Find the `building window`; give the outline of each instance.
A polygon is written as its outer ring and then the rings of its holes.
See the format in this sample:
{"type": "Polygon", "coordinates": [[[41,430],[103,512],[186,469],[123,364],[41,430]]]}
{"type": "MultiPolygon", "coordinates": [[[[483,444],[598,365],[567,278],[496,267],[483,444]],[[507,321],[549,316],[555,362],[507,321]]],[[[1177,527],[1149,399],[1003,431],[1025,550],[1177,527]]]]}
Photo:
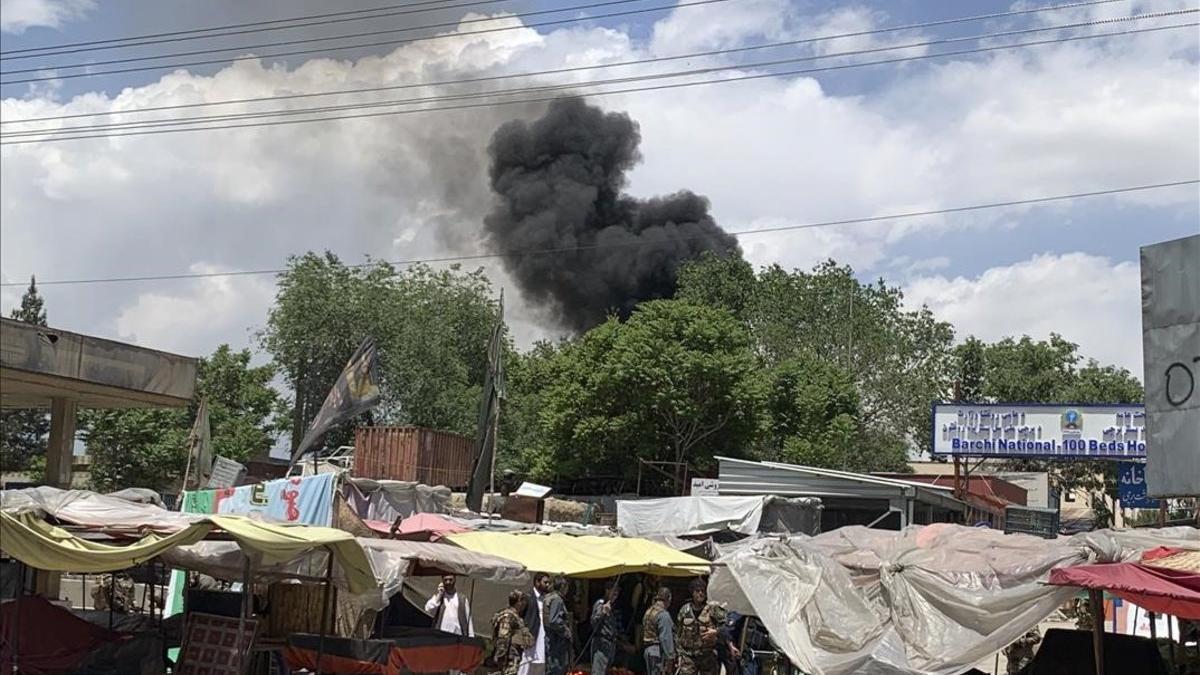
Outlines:
{"type": "Polygon", "coordinates": [[[1064,501],[1071,503],[1074,503],[1076,500],[1074,490],[1070,490],[1065,493],[1064,501]]]}

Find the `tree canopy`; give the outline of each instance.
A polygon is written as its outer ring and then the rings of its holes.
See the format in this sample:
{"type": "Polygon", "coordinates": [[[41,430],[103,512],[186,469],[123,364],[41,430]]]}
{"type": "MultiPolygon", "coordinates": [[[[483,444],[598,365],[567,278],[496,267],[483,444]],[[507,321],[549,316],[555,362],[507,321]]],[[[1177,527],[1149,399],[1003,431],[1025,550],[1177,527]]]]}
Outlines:
{"type": "MultiPolygon", "coordinates": [[[[289,417],[293,446],[299,441],[352,353],[367,335],[374,338],[379,349],[384,400],[361,421],[416,425],[474,435],[478,400],[487,364],[486,345],[498,310],[489,281],[480,271],[466,272],[457,267],[438,271],[419,264],[401,272],[384,263],[349,266],[332,254],[308,254],[291,259],[288,268],[280,277],[276,299],[260,338],[261,345],[273,358],[294,396],[289,417]]],[[[330,433],[325,443],[328,448],[350,443],[354,421],[330,433]]]]}
{"type": "Polygon", "coordinates": [[[197,381],[197,396],[192,406],[180,409],[87,410],[81,414],[81,432],[91,459],[91,482],[96,489],[107,491],[133,486],[169,490],[181,479],[187,462],[187,439],[201,398],[208,401],[213,453],[239,461],[245,461],[269,451],[278,434],[277,415],[281,405],[279,394],[270,386],[275,370],[272,365],[252,366],[250,350],[233,351],[228,345],[220,345],[212,355],[200,362],[197,381]]]}
{"type": "Polygon", "coordinates": [[[627,475],[637,470],[635,459],[689,463],[702,468],[710,465],[714,454],[742,454],[751,445],[760,421],[762,392],[756,377],[757,364],[748,335],[728,311],[681,301],[659,300],[640,304],[625,323],[612,318],[550,356],[544,367],[536,444],[528,450],[527,460],[535,476],[547,478],[557,475],[627,475]]]}
{"type": "Polygon", "coordinates": [[[816,367],[834,366],[851,381],[858,396],[858,414],[862,430],[880,452],[909,442],[927,451],[930,402],[942,397],[950,379],[953,331],[949,324],[936,320],[927,309],[906,310],[900,290],[881,281],[868,285],[857,280],[851,268],[828,261],[808,272],[769,266],[755,273],[749,263],[739,259],[710,256],[685,266],[680,275],[678,298],[726,309],[739,319],[751,336],[754,348],[766,368],[773,368],[794,359],[816,367]]]}

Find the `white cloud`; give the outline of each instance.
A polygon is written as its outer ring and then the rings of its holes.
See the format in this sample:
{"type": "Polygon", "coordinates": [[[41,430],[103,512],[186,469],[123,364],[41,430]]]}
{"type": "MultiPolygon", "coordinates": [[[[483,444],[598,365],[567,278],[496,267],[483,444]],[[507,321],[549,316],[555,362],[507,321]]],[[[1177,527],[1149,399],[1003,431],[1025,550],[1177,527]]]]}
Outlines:
{"type": "MultiPolygon", "coordinates": [[[[1179,32],[1005,52],[923,68],[875,67],[880,86],[854,95],[832,94],[813,78],[771,79],[596,98],[606,109],[627,110],[642,127],[644,163],[631,173],[629,189],[640,196],[689,188],[710,198],[719,221],[730,230],[748,230],[1195,177],[1200,173],[1200,88],[1195,77],[1194,34],[1179,32]]],[[[491,204],[486,179],[486,144],[494,128],[511,117],[536,114],[537,105],[405,115],[324,123],[2,148],[0,259],[6,278],[115,276],[176,272],[200,263],[223,269],[279,268],[289,254],[330,248],[348,260],[410,258],[479,251],[479,221],[491,204]]],[[[759,0],[678,10],[659,23],[645,44],[613,29],[574,26],[543,33],[519,30],[416,43],[357,61],[313,59],[292,70],[245,60],[206,77],[180,72],[110,95],[93,92],[64,102],[38,95],[0,102],[4,119],[190,103],[529,71],[821,34],[829,22],[853,31],[879,23],[879,13],[853,9],[807,18],[783,0],[759,0]]],[[[121,333],[151,346],[179,345],[204,354],[221,341],[237,341],[265,319],[266,289],[241,290],[240,281],[225,289],[206,282],[176,286],[114,285],[46,289],[51,316],[78,329],[108,330],[118,320],[121,333]],[[209,317],[230,312],[210,329],[162,319],[171,308],[209,317]]],[[[742,240],[751,261],[803,268],[831,256],[871,274],[906,269],[889,261],[892,246],[916,231],[1009,227],[1021,211],[949,216],[758,235],[742,240]]],[[[521,304],[511,283],[489,263],[495,282],[508,288],[512,316],[529,340],[541,334],[536,311],[521,304]]],[[[1123,204],[1193,205],[1195,189],[1120,198],[1123,204]]],[[[296,107],[427,95],[427,89],[295,102],[296,107]]],[[[687,67],[672,63],[571,74],[576,81],[687,67]]],[[[902,276],[939,270],[938,258],[928,258],[902,276]]],[[[517,86],[552,81],[546,77],[494,85],[517,86]]],[[[241,112],[251,107],[233,106],[204,112],[241,112]]]]}
{"type": "Polygon", "coordinates": [[[903,268],[907,274],[917,274],[923,272],[930,272],[945,268],[950,266],[951,262],[950,258],[943,256],[935,256],[914,261],[903,268]]]}
{"type": "MultiPolygon", "coordinates": [[[[139,294],[132,304],[122,308],[115,318],[115,332],[120,339],[192,356],[206,356],[221,343],[229,343],[236,349],[252,346],[252,328],[261,326],[274,295],[274,285],[269,277],[249,276],[204,277],[193,281],[169,281],[165,284],[179,284],[139,294]]],[[[189,271],[195,274],[206,274],[233,271],[222,267],[200,263],[192,266],[189,271]]]]}
{"type": "Polygon", "coordinates": [[[960,338],[973,335],[987,341],[1024,335],[1045,340],[1053,331],[1078,344],[1084,357],[1125,367],[1140,378],[1142,373],[1140,281],[1138,264],[1130,262],[1115,263],[1107,258],[1080,253],[1066,253],[1061,255],[1045,254],[1008,266],[994,267],[973,278],[936,276],[916,279],[904,288],[906,303],[912,307],[927,306],[941,319],[953,323],[960,338]]]}
{"type": "Polygon", "coordinates": [[[97,6],[95,0],[4,0],[0,5],[0,32],[21,33],[28,28],[35,27],[59,28],[65,23],[82,19],[97,6]]]}

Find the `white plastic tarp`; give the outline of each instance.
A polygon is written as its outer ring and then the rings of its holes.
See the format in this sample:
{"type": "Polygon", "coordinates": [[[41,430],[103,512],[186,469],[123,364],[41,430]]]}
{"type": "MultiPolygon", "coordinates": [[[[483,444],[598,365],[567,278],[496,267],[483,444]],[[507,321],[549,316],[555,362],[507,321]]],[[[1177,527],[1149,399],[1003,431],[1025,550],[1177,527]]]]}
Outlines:
{"type": "Polygon", "coordinates": [[[676,536],[706,534],[726,530],[748,535],[757,533],[766,498],[762,496],[687,496],[648,500],[617,500],[617,526],[626,536],[671,535],[676,536]]]}
{"type": "Polygon", "coordinates": [[[1075,589],[1047,586],[1042,583],[1055,566],[1131,559],[1158,545],[1200,549],[1200,532],[1192,528],[1128,531],[1102,531],[1051,540],[952,525],[935,525],[890,532],[851,528],[817,537],[761,538],[725,548],[710,583],[710,597],[759,617],[790,660],[813,675],[956,675],[1013,641],[1074,595],[1075,589]]]}
{"type": "Polygon", "coordinates": [[[346,475],[342,477],[343,483],[342,494],[358,516],[365,520],[376,520],[390,523],[399,518],[407,517],[417,513],[449,513],[452,490],[443,486],[430,486],[414,482],[359,478],[346,475]]]}
{"type": "Polygon", "coordinates": [[[18,490],[0,491],[0,509],[11,515],[31,512],[43,517],[51,517],[67,523],[114,532],[141,532],[149,530],[161,533],[176,532],[204,519],[205,516],[169,511],[157,504],[132,501],[128,498],[142,495],[142,491],[127,490],[111,495],[104,495],[84,490],[66,490],[45,486],[18,490]]]}

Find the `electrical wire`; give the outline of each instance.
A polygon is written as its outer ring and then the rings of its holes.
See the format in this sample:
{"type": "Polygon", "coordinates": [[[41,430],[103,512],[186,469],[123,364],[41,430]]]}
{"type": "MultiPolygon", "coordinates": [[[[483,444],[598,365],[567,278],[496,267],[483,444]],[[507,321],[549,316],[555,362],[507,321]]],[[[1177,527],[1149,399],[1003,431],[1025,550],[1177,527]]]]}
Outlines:
{"type": "Polygon", "coordinates": [[[190,125],[208,122],[290,116],[449,101],[570,89],[586,86],[595,86],[681,77],[733,70],[762,68],[786,64],[924,47],[1042,32],[1046,32],[1198,13],[1200,8],[1138,15],[1045,27],[1031,28],[849,51],[745,64],[724,65],[697,69],[584,82],[574,82],[504,90],[356,103],[322,107],[260,111],[180,118],[166,118],[104,124],[21,130],[0,133],[0,139],[39,136],[67,136],[91,131],[153,128],[190,125]]]}
{"type": "Polygon", "coordinates": [[[439,81],[302,93],[160,106],[92,113],[83,113],[4,120],[0,120],[1,125],[107,116],[121,116],[147,112],[210,107],[228,105],[390,91],[414,88],[485,82],[524,77],[578,72],[592,70],[741,53],[783,47],[796,46],[852,37],[859,37],[990,19],[998,17],[1076,7],[1080,5],[1114,2],[1122,0],[1097,0],[1097,3],[1081,3],[1051,6],[995,14],[979,15],[845,33],[833,34],[748,46],[675,55],[529,72],[439,81]]]}
{"type": "MultiPolygon", "coordinates": [[[[803,69],[796,69],[731,77],[582,93],[593,97],[627,93],[673,89],[711,84],[735,82],[846,69],[877,65],[915,61],[1095,39],[1099,39],[1200,26],[1197,22],[1112,32],[1074,36],[913,56],[803,69]]],[[[0,141],[0,146],[46,143],[99,138],[112,138],[169,133],[278,126],[316,122],[479,108],[544,102],[559,98],[557,94],[552,96],[504,101],[493,101],[417,109],[354,113],[304,119],[291,119],[206,126],[182,126],[186,121],[178,123],[172,128],[141,129],[127,130],[121,133],[104,133],[39,137],[26,140],[0,141]]],[[[354,109],[366,109],[369,104],[361,104],[354,109]]],[[[460,98],[482,95],[460,95],[460,98]]]]}
{"type": "MultiPolygon", "coordinates": [[[[730,235],[738,237],[855,224],[861,224],[937,215],[943,215],[1018,206],[1023,206],[1200,184],[1200,178],[1099,190],[918,211],[902,212],[884,215],[786,225],[751,230],[727,231],[730,235]]],[[[418,258],[347,265],[352,268],[362,268],[385,264],[396,266],[443,263],[564,253],[614,248],[633,248],[659,244],[668,239],[655,238],[645,240],[563,247],[506,251],[491,253],[418,258]]],[[[186,273],[58,280],[37,280],[40,286],[75,285],[158,281],[280,274],[288,270],[280,268],[221,272],[186,273]]],[[[707,234],[671,237],[669,241],[680,241],[707,237],[707,234]]],[[[23,286],[26,282],[3,282],[2,287],[23,286]]]]}
{"type": "Polygon", "coordinates": [[[456,4],[445,4],[452,0],[426,0],[422,2],[401,4],[296,17],[175,31],[118,38],[0,51],[0,60],[16,60],[112,49],[128,48],[153,44],[225,37],[233,35],[300,28],[337,23],[366,20],[418,13],[425,13],[508,2],[513,0],[473,0],[456,4]],[[234,28],[256,27],[330,17],[348,17],[343,18],[286,25],[214,33],[206,35],[195,34],[234,28]],[[110,44],[128,41],[130,44],[110,44]],[[28,54],[35,51],[42,53],[28,54]]]}
{"type": "MultiPolygon", "coordinates": [[[[388,40],[348,45],[214,59],[142,66],[130,68],[80,72],[14,80],[0,81],[0,86],[49,80],[68,79],[153,70],[168,70],[177,68],[318,53],[383,46],[395,46],[427,41],[494,33],[664,11],[727,2],[731,0],[688,0],[680,3],[539,22],[523,23],[513,26],[449,33],[396,40],[388,40]]],[[[361,36],[401,33],[424,29],[456,27],[466,23],[487,23],[506,19],[581,10],[640,1],[636,0],[606,0],[588,4],[515,14],[502,17],[489,17],[357,34],[361,36]]],[[[203,50],[165,55],[126,58],[62,66],[44,66],[0,72],[0,76],[69,68],[83,68],[210,53],[243,51],[272,45],[261,45],[203,50]]],[[[344,38],[352,35],[272,43],[276,46],[344,38]]]]}

